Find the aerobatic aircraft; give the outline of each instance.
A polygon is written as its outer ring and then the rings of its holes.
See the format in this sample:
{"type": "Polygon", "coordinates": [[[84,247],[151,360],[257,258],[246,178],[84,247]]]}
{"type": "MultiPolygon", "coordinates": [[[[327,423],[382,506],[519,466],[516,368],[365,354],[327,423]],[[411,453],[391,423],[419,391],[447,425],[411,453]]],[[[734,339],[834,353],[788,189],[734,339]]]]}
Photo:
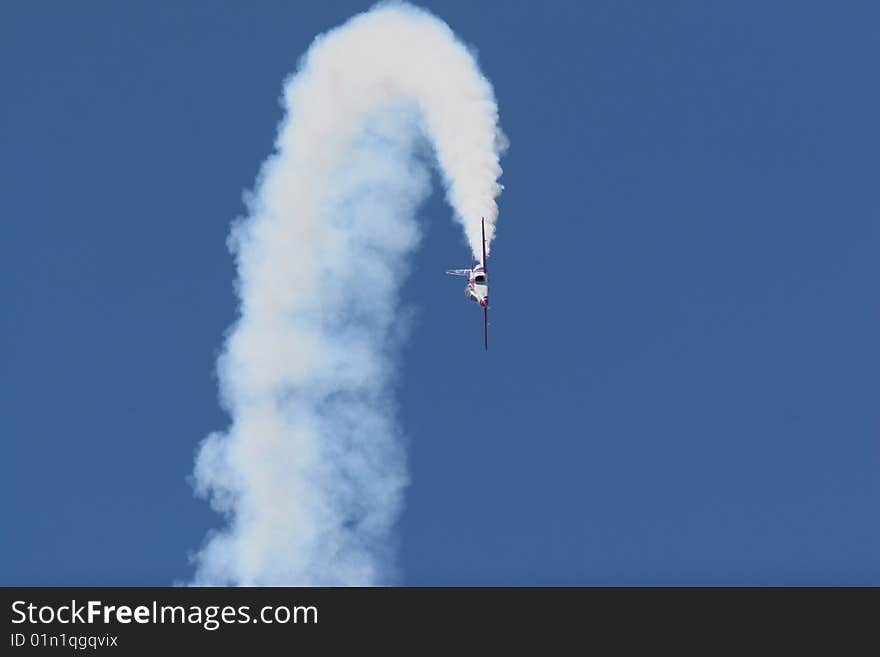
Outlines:
{"type": "Polygon", "coordinates": [[[482,243],[482,261],[478,263],[471,269],[463,269],[447,270],[447,274],[458,276],[466,276],[469,280],[465,290],[465,297],[479,304],[484,309],[484,344],[486,351],[488,347],[488,281],[484,219],[481,219],[482,243]]]}

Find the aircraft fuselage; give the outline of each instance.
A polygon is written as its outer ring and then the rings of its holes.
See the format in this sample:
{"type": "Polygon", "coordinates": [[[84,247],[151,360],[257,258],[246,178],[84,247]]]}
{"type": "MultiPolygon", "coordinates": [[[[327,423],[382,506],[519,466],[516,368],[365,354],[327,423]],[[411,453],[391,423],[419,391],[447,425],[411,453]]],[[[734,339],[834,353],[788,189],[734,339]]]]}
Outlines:
{"type": "Polygon", "coordinates": [[[483,266],[479,265],[472,269],[465,292],[466,296],[473,301],[484,307],[488,307],[488,277],[483,266]]]}

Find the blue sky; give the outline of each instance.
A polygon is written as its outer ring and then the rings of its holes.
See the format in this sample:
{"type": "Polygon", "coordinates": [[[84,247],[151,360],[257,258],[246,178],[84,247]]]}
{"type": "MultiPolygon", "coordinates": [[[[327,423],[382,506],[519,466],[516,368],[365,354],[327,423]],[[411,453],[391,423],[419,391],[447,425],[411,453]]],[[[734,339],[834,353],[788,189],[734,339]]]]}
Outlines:
{"type": "MultiPolygon", "coordinates": [[[[493,258],[491,351],[481,352],[481,318],[443,269],[468,265],[463,238],[438,190],[420,211],[427,234],[403,295],[417,322],[402,359],[399,397],[412,477],[397,535],[403,584],[880,584],[880,453],[877,156],[876,26],[880,11],[873,3],[556,2],[433,2],[426,5],[478,50],[480,65],[494,84],[511,149],[502,162],[504,191],[493,258]]],[[[230,221],[246,212],[241,198],[273,144],[282,82],[315,36],[370,5],[356,2],[295,3],[262,1],[257,3],[4,3],[0,8],[0,71],[5,82],[0,124],[2,349],[2,418],[0,582],[5,585],[165,585],[192,576],[187,556],[220,521],[186,482],[198,440],[228,423],[217,401],[214,361],[235,314],[233,261],[224,246],[230,221]]]]}

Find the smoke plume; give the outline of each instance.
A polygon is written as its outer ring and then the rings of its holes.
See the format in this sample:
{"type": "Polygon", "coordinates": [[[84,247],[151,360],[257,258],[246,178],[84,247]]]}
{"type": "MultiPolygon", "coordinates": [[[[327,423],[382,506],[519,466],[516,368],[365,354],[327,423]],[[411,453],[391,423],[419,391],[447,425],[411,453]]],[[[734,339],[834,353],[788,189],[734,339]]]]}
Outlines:
{"type": "Polygon", "coordinates": [[[368,585],[392,582],[395,577],[392,531],[400,510],[407,474],[393,398],[395,345],[399,343],[398,286],[420,236],[415,214],[429,192],[431,163],[437,163],[455,219],[461,223],[475,257],[480,251],[480,217],[486,217],[487,240],[494,235],[500,152],[504,143],[492,87],[481,74],[472,55],[444,22],[407,4],[386,3],[317,38],[284,88],[285,118],[280,126],[273,155],[264,163],[249,201],[249,216],[234,225],[228,242],[237,260],[240,315],[228,335],[218,363],[221,402],[232,418],[228,431],[210,434],[199,446],[193,476],[196,491],[226,517],[226,527],[209,535],[196,557],[195,584],[278,585],[368,585]]]}

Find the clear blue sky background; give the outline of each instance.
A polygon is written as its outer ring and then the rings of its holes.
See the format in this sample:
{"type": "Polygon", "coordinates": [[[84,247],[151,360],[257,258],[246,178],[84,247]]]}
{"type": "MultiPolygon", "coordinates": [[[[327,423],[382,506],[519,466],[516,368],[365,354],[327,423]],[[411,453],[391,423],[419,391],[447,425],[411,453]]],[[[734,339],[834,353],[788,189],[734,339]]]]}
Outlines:
{"type": "MultiPolygon", "coordinates": [[[[878,187],[877,3],[865,2],[430,2],[428,6],[479,52],[480,65],[494,84],[512,147],[505,160],[498,237],[493,248],[492,350],[482,353],[479,315],[443,269],[467,265],[467,251],[439,191],[422,209],[427,235],[405,297],[418,319],[402,361],[401,417],[408,436],[412,479],[399,529],[401,582],[409,584],[880,584],[880,333],[878,187]]],[[[198,440],[228,423],[216,400],[214,360],[235,313],[233,264],[224,240],[276,132],[281,85],[314,36],[370,5],[360,2],[19,2],[0,3],[0,216],[0,322],[2,419],[0,585],[164,585],[190,577],[187,556],[220,521],[186,484],[198,440]]]]}

